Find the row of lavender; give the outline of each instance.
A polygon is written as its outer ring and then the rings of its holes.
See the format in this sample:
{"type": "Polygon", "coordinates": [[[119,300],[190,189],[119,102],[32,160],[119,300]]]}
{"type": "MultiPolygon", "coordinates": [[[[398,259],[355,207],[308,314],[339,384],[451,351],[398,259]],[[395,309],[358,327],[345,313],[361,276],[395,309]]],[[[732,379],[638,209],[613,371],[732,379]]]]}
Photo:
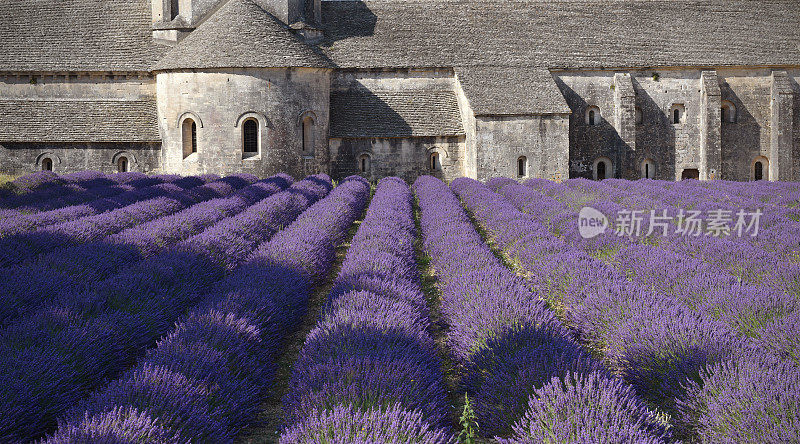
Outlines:
{"type": "Polygon", "coordinates": [[[259,246],[243,265],[200,297],[191,312],[133,368],[85,401],[75,404],[63,418],[56,433],[46,441],[51,443],[96,442],[231,442],[246,425],[253,423],[275,367],[274,362],[286,331],[295,328],[302,316],[313,285],[326,275],[334,260],[334,246],[342,240],[355,219],[362,213],[369,196],[369,186],[362,178],[351,178],[346,180],[325,198],[313,205],[285,229],[259,246]]]}
{"type": "MultiPolygon", "coordinates": [[[[756,288],[739,285],[737,280],[708,263],[645,244],[625,244],[609,264],[589,255],[598,244],[584,243],[564,221],[576,221],[575,215],[550,196],[557,195],[573,204],[591,201],[575,184],[545,184],[548,188],[566,187],[557,194],[536,192],[543,187],[542,182],[532,184],[533,189],[505,180],[493,180],[488,184],[502,193],[501,197],[477,183],[453,183],[462,198],[504,252],[525,272],[533,287],[573,326],[605,356],[606,361],[634,385],[641,396],[672,415],[679,437],[693,437],[698,434],[706,440],[742,442],[756,441],[785,442],[798,434],[796,408],[800,395],[790,382],[797,379],[797,327],[779,322],[763,326],[793,310],[794,299],[773,291],[758,292],[756,288]],[[531,213],[534,217],[522,213],[508,201],[531,213]],[[743,407],[741,399],[753,403],[743,407]],[[729,360],[733,354],[742,359],[729,360]],[[681,279],[685,272],[691,279],[681,279]]],[[[591,202],[607,209],[618,203],[600,200],[591,202]]]]}
{"type": "MultiPolygon", "coordinates": [[[[4,369],[0,379],[0,441],[22,441],[34,438],[52,429],[57,418],[106,379],[114,377],[132,365],[159,337],[168,332],[183,313],[201,299],[201,295],[247,259],[256,247],[292,221],[310,205],[326,195],[333,186],[327,176],[312,176],[281,191],[290,182],[286,177],[280,176],[264,182],[265,189],[252,188],[244,194],[264,198],[235,215],[228,217],[207,216],[202,209],[214,212],[215,208],[202,208],[196,213],[189,212],[135,233],[128,240],[149,236],[143,243],[152,245],[162,239],[189,237],[151,256],[126,262],[104,279],[93,282],[84,282],[76,288],[68,287],[56,294],[52,294],[38,307],[16,319],[0,333],[0,368],[4,369]],[[184,230],[169,222],[187,222],[194,227],[184,230]]],[[[94,250],[87,249],[87,257],[93,257],[94,250]]]]}
{"type": "MultiPolygon", "coordinates": [[[[74,236],[64,236],[67,241],[51,244],[51,248],[26,249],[22,248],[9,250],[9,256],[28,254],[29,259],[20,264],[0,270],[0,291],[3,303],[0,309],[0,326],[5,326],[23,313],[32,311],[43,303],[62,293],[86,291],[88,287],[108,277],[127,265],[138,262],[198,233],[223,218],[234,216],[256,202],[286,188],[293,180],[287,176],[278,176],[257,182],[253,176],[233,176],[184,191],[170,190],[176,197],[159,197],[132,204],[120,209],[54,226],[61,233],[74,232],[74,236]]],[[[15,245],[25,236],[13,236],[0,242],[15,245]]]]}
{"type": "MultiPolygon", "coordinates": [[[[47,172],[40,172],[21,177],[13,182],[14,193],[7,193],[0,197],[0,220],[9,217],[14,217],[67,207],[107,198],[138,187],[160,183],[167,183],[179,180],[181,176],[171,175],[160,175],[150,176],[140,173],[121,173],[106,175],[92,170],[60,176],[47,172]]],[[[207,182],[216,178],[215,176],[200,176],[196,178],[207,182]]]]}
{"type": "MultiPolygon", "coordinates": [[[[754,338],[762,348],[784,355],[798,355],[797,346],[782,338],[784,330],[800,323],[800,314],[797,309],[797,267],[789,253],[779,254],[773,251],[764,258],[764,251],[743,240],[723,239],[712,236],[702,236],[698,238],[670,236],[655,242],[634,236],[619,236],[609,233],[603,243],[605,261],[638,285],[667,298],[673,298],[697,310],[709,313],[743,335],[754,338]],[[734,261],[740,264],[731,270],[734,261]]],[[[510,181],[499,179],[490,183],[520,208],[532,214],[571,244],[591,254],[597,254],[598,244],[581,236],[578,229],[578,213],[573,204],[581,201],[612,212],[625,208],[617,202],[625,203],[622,191],[599,184],[571,181],[566,184],[545,184],[541,181],[530,181],[527,188],[511,183],[509,187],[503,187],[510,181]],[[549,199],[540,193],[543,185],[549,188],[548,196],[554,196],[557,200],[549,199]],[[591,202],[585,202],[587,196],[591,197],[591,202]]],[[[658,200],[647,205],[660,205],[658,200]]]]}
{"type": "MultiPolygon", "coordinates": [[[[438,179],[423,177],[414,184],[421,211],[420,219],[426,252],[430,255],[442,290],[442,312],[449,325],[448,339],[463,370],[463,386],[474,399],[478,422],[485,436],[512,436],[510,442],[584,442],[588,438],[596,442],[626,442],[632,438],[647,442],[662,442],[670,436],[661,420],[638,399],[628,385],[612,376],[579,345],[543,301],[526,286],[525,282],[498,260],[476,231],[455,195],[438,179]]],[[[526,223],[524,218],[516,218],[503,198],[488,202],[480,210],[484,215],[496,217],[499,225],[511,227],[531,237],[541,236],[541,228],[526,223]]],[[[487,189],[477,182],[455,181],[453,187],[465,196],[472,196],[479,202],[487,189]]]]}
{"type": "Polygon", "coordinates": [[[353,240],[318,323],[308,336],[297,360],[284,402],[289,427],[280,438],[283,443],[419,442],[432,443],[453,442],[447,426],[448,403],[438,350],[429,332],[430,322],[427,305],[421,288],[415,255],[415,226],[410,189],[401,179],[387,178],[379,183],[366,216],[353,240]]]}

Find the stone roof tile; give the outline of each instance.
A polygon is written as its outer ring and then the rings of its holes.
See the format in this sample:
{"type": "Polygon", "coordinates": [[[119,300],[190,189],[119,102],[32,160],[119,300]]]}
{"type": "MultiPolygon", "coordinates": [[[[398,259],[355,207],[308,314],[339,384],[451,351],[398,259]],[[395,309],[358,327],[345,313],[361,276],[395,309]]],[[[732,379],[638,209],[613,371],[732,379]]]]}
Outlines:
{"type": "Polygon", "coordinates": [[[161,140],[158,127],[156,104],[154,100],[134,101],[89,100],[0,100],[0,141],[14,142],[157,142],[161,140]]]}
{"type": "Polygon", "coordinates": [[[330,63],[313,48],[303,42],[262,8],[250,0],[231,0],[208,19],[170,51],[154,66],[155,70],[219,68],[315,67],[320,68],[331,67],[330,63]]]}
{"type": "Polygon", "coordinates": [[[59,0],[55,1],[35,0],[3,0],[0,18],[0,70],[7,71],[147,71],[150,65],[168,49],[153,42],[151,27],[151,8],[149,0],[59,0]]]}
{"type": "Polygon", "coordinates": [[[364,1],[323,1],[323,16],[326,38],[323,47],[333,62],[343,68],[489,66],[536,66],[548,68],[608,68],[676,66],[737,66],[800,65],[800,2],[792,0],[482,0],[368,0],[364,1]]]}
{"type": "Polygon", "coordinates": [[[455,72],[475,115],[521,115],[544,114],[567,114],[571,111],[548,69],[516,67],[456,67],[455,72]]]}
{"type": "Polygon", "coordinates": [[[360,87],[342,91],[331,91],[331,114],[330,133],[333,138],[382,137],[422,137],[459,136],[465,134],[454,90],[409,90],[403,91],[373,90],[360,87]]]}

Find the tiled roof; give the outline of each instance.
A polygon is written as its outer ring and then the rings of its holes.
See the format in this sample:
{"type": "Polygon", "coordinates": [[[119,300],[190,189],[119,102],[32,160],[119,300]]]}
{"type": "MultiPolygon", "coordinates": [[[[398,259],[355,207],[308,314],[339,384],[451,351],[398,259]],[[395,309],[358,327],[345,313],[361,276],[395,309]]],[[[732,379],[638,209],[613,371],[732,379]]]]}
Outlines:
{"type": "Polygon", "coordinates": [[[362,87],[341,91],[331,91],[331,116],[330,131],[331,137],[339,138],[356,137],[414,137],[437,136],[456,136],[465,134],[462,124],[455,92],[451,90],[410,90],[402,91],[370,90],[362,87]]]}
{"type": "Polygon", "coordinates": [[[167,48],[153,43],[151,27],[151,8],[149,0],[3,0],[0,9],[0,71],[147,71],[150,65],[162,55],[167,48]]]}
{"type": "Polygon", "coordinates": [[[159,133],[155,101],[33,100],[0,100],[0,141],[13,142],[153,142],[161,140],[159,133]]]}
{"type": "Polygon", "coordinates": [[[275,67],[330,67],[330,63],[313,48],[302,41],[274,18],[251,0],[230,0],[169,52],[154,66],[155,70],[163,70],[189,68],[230,68],[235,67],[252,68],[275,67]]]}
{"type": "Polygon", "coordinates": [[[800,65],[800,2],[795,0],[413,0],[369,0],[362,1],[323,1],[323,18],[326,31],[325,51],[337,65],[344,68],[488,66],[537,66],[547,68],[581,68],[751,65],[800,65]]]}
{"type": "Polygon", "coordinates": [[[555,82],[550,72],[546,69],[514,67],[457,67],[455,71],[473,111],[477,115],[523,115],[569,113],[570,109],[555,82]]]}

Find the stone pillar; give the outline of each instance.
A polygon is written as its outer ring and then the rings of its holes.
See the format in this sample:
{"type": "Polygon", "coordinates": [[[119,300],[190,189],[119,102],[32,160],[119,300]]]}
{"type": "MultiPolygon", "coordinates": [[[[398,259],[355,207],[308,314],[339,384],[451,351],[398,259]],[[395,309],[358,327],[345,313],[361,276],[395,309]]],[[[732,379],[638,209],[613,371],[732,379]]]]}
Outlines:
{"type": "Polygon", "coordinates": [[[636,146],[636,96],[630,73],[614,73],[614,119],[613,123],[618,135],[617,158],[615,162],[622,178],[633,179],[638,179],[639,175],[635,157],[636,146]]]}
{"type": "Polygon", "coordinates": [[[716,71],[702,71],[701,76],[701,95],[700,132],[701,138],[700,180],[712,180],[721,178],[721,91],[716,71]]]}
{"type": "Polygon", "coordinates": [[[793,111],[794,93],[788,75],[785,71],[777,71],[772,73],[771,99],[771,135],[769,159],[769,180],[793,181],[793,173],[792,169],[793,161],[793,111]]]}

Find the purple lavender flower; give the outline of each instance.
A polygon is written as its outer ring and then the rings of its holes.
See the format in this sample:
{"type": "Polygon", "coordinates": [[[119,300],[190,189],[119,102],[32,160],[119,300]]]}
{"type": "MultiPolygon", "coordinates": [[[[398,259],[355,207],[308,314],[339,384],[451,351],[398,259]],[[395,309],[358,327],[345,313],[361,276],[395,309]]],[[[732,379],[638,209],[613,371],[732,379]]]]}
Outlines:
{"type": "Polygon", "coordinates": [[[546,442],[577,443],[650,443],[654,444],[669,442],[670,436],[662,419],[648,409],[637,397],[633,389],[620,379],[598,372],[586,374],[570,374],[564,378],[553,378],[551,382],[536,390],[530,398],[528,409],[523,417],[514,427],[515,434],[511,439],[499,441],[506,444],[530,444],[546,442]]]}

